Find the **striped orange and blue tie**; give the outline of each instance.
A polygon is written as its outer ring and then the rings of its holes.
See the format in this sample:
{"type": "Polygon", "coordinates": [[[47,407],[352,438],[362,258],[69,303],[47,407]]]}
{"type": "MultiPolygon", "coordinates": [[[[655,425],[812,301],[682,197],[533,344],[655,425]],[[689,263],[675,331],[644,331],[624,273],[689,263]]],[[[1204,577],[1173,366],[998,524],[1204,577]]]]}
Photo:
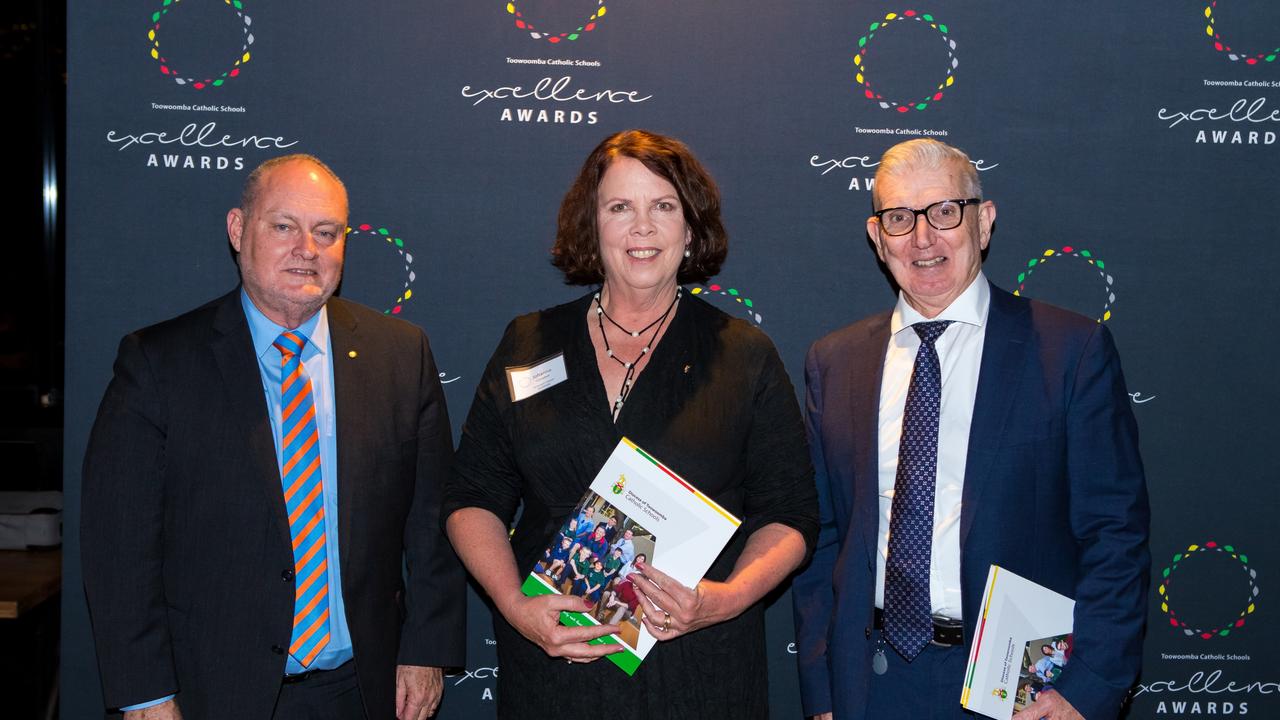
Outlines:
{"type": "Polygon", "coordinates": [[[282,481],[292,540],[296,584],[293,625],[289,654],[307,668],[329,642],[329,616],[328,577],[323,490],[319,442],[311,382],[301,362],[301,353],[308,339],[298,331],[282,333],[274,345],[282,354],[281,411],[282,481]]]}

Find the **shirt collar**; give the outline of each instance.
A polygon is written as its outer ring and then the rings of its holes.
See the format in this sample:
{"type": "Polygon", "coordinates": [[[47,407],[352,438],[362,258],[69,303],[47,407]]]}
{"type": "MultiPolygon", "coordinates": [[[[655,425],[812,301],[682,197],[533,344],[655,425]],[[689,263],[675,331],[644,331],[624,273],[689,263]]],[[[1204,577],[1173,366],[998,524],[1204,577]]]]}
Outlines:
{"type": "MultiPolygon", "coordinates": [[[[278,337],[287,330],[266,317],[256,306],[242,287],[241,292],[241,302],[248,322],[256,357],[263,358],[268,351],[274,350],[273,344],[278,337]]],[[[296,329],[308,338],[308,347],[303,352],[304,356],[310,356],[316,352],[323,354],[328,346],[329,331],[326,306],[302,324],[296,329]]]]}
{"type": "MultiPolygon", "coordinates": [[[[933,320],[947,320],[983,328],[987,319],[990,305],[990,288],[983,272],[980,271],[963,293],[959,296],[933,320]]],[[[930,320],[911,307],[901,291],[891,318],[891,334],[895,335],[916,323],[930,320]]]]}

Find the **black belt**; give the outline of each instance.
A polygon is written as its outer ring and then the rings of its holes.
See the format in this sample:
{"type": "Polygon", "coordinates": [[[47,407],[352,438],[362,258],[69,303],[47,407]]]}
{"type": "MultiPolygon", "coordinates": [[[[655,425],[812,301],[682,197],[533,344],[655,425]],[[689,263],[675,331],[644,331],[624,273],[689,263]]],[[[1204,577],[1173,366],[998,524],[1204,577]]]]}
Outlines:
{"type": "MultiPolygon", "coordinates": [[[[931,619],[933,632],[932,643],[941,646],[955,646],[963,644],[963,623],[957,620],[935,616],[931,619]]],[[[884,624],[883,610],[879,608],[874,608],[874,626],[876,630],[883,630],[884,624]]]]}

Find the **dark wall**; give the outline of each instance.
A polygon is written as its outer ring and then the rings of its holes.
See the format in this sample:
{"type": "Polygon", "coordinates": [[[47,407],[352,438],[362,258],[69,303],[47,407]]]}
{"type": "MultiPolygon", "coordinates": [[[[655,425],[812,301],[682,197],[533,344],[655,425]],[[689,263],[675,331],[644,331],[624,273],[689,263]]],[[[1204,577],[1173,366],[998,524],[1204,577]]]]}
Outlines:
{"type": "MultiPolygon", "coordinates": [[[[1266,592],[1280,556],[1269,528],[1276,505],[1274,334],[1259,325],[1275,305],[1277,171],[1280,166],[1280,8],[1265,0],[1173,3],[935,2],[914,7],[890,2],[624,2],[307,3],[131,0],[69,5],[67,334],[67,554],[63,657],[64,717],[89,717],[100,703],[80,582],[76,531],[80,458],[120,335],[202,303],[236,283],[222,222],[247,171],[266,157],[297,150],[321,155],[347,181],[353,208],[345,296],[423,324],[432,338],[455,422],[463,420],[480,371],[510,316],[575,297],[547,263],[557,204],[587,152],[610,131],[641,126],[681,137],[694,148],[722,185],[732,253],[705,293],[726,310],[749,317],[773,337],[799,386],[803,352],[820,335],[894,303],[865,238],[870,179],[882,150],[910,136],[932,135],[969,151],[1000,214],[985,272],[994,283],[1098,317],[1117,337],[1139,421],[1153,502],[1153,585],[1146,668],[1131,718],[1193,713],[1275,715],[1280,708],[1276,683],[1277,625],[1266,592]],[[553,42],[530,31],[566,32],[603,7],[594,27],[553,42]]],[[[469,673],[448,680],[442,718],[490,715],[496,665],[487,613],[473,597],[469,673]]],[[[799,715],[788,599],[769,612],[775,716],[799,715]]]]}
{"type": "Polygon", "coordinates": [[[62,422],[60,399],[62,386],[63,334],[62,235],[56,187],[62,168],[60,150],[64,143],[62,119],[65,115],[65,13],[60,4],[14,3],[0,8],[0,97],[11,97],[14,110],[0,115],[0,138],[4,138],[7,190],[0,202],[5,220],[6,258],[0,265],[0,469],[0,490],[57,489],[61,482],[54,463],[32,467],[37,445],[41,456],[56,449],[56,444],[34,443],[22,435],[32,428],[55,435],[62,422]]]}

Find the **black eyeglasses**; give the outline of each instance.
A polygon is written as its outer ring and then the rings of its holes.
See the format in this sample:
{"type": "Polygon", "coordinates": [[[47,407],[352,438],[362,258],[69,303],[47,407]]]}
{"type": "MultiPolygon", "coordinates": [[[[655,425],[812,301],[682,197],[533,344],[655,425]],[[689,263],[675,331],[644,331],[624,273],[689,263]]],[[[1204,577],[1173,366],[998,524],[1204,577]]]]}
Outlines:
{"type": "Polygon", "coordinates": [[[923,214],[931,226],[938,230],[948,230],[957,227],[962,221],[965,206],[981,203],[981,198],[944,200],[934,203],[923,209],[915,209],[903,207],[889,208],[874,213],[884,231],[891,236],[898,236],[908,234],[915,228],[917,216],[923,214]]]}

